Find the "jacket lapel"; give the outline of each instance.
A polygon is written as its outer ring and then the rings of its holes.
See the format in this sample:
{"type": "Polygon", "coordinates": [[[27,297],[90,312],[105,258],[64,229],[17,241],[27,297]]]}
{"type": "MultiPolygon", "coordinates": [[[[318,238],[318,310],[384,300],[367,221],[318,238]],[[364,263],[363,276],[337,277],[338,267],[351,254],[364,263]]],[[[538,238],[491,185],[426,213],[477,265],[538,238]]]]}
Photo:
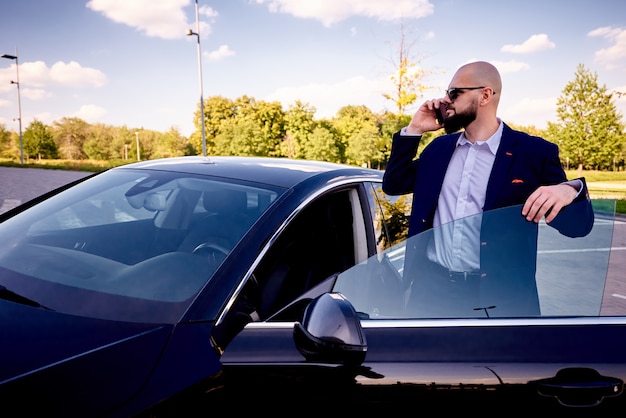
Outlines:
{"type": "Polygon", "coordinates": [[[486,191],[485,202],[483,209],[485,211],[493,209],[495,201],[502,187],[506,181],[507,177],[506,175],[513,161],[516,156],[515,147],[517,140],[511,129],[505,124],[503,131],[501,141],[497,151],[493,167],[489,179],[486,191]]]}

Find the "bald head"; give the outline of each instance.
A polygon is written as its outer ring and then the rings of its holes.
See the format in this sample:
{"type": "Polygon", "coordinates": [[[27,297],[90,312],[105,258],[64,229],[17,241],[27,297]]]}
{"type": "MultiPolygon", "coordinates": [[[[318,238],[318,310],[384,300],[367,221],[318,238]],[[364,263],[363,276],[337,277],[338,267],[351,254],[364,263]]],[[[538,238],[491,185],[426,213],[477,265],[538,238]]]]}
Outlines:
{"type": "Polygon", "coordinates": [[[473,86],[480,86],[491,87],[495,93],[492,99],[497,104],[501,95],[502,85],[500,74],[495,66],[485,61],[478,61],[463,65],[458,69],[453,78],[453,80],[462,79],[464,83],[469,83],[473,86]]]}
{"type": "Polygon", "coordinates": [[[446,132],[455,132],[461,128],[465,128],[465,137],[471,142],[487,140],[498,128],[500,123],[497,114],[497,110],[501,93],[502,82],[498,71],[494,65],[484,61],[478,61],[463,65],[455,73],[447,89],[459,89],[459,91],[453,91],[453,97],[448,93],[445,98],[450,104],[447,109],[452,109],[453,115],[448,114],[448,118],[445,119],[444,125],[446,132]]]}

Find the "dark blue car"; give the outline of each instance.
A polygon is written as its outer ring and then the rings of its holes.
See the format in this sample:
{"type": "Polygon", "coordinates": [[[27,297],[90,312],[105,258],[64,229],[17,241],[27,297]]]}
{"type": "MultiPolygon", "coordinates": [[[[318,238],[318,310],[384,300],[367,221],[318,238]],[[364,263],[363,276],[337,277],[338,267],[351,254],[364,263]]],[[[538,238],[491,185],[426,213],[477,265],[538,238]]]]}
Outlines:
{"type": "MultiPolygon", "coordinates": [[[[184,157],[136,163],[98,173],[47,194],[0,215],[0,401],[4,411],[16,411],[16,416],[103,417],[211,416],[225,410],[241,413],[287,413],[315,408],[319,411],[385,413],[434,406],[441,411],[467,408],[468,413],[521,410],[590,413],[626,411],[626,282],[625,267],[626,222],[615,217],[613,200],[596,200],[594,229],[585,237],[568,239],[546,224],[538,225],[536,279],[541,315],[528,315],[505,309],[512,292],[494,293],[464,313],[440,300],[438,313],[424,312],[415,298],[413,276],[405,271],[405,255],[438,232],[432,230],[406,240],[411,196],[389,197],[381,191],[382,171],[327,163],[284,159],[233,157],[184,157]]],[[[496,224],[519,214],[522,207],[510,207],[461,221],[496,224]]],[[[502,279],[503,288],[516,273],[513,265],[502,279]]]]}

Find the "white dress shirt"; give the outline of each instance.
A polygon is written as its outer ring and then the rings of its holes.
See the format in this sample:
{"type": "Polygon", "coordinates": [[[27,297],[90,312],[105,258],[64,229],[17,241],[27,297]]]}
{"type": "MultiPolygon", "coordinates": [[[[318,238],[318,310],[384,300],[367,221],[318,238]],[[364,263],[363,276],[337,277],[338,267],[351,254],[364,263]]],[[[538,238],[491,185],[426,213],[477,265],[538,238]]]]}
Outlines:
{"type": "Polygon", "coordinates": [[[478,141],[473,144],[466,139],[464,132],[460,136],[445,175],[434,218],[434,236],[429,245],[427,254],[429,259],[453,271],[467,271],[478,270],[480,265],[480,236],[481,216],[470,216],[482,213],[484,205],[488,180],[494,163],[497,150],[500,143],[503,130],[503,124],[500,120],[499,128],[491,137],[484,141],[478,141]],[[468,217],[472,218],[460,220],[468,217]]]}

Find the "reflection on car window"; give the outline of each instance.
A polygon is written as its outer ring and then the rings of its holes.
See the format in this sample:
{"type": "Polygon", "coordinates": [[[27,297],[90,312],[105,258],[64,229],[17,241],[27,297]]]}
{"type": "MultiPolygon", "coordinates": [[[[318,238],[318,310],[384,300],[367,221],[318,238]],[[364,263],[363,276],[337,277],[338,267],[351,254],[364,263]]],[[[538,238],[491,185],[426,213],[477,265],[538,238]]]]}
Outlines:
{"type": "Polygon", "coordinates": [[[626,315],[626,281],[623,274],[624,255],[614,248],[614,242],[625,234],[626,222],[614,219],[614,201],[600,200],[594,202],[595,220],[593,230],[586,237],[572,238],[564,236],[544,222],[537,224],[527,222],[520,215],[522,205],[487,212],[430,230],[393,245],[382,253],[342,273],[333,290],[343,293],[358,311],[373,319],[441,318],[482,318],[626,315]],[[457,227],[466,227],[477,221],[494,232],[482,245],[496,245],[490,260],[481,259],[482,263],[491,267],[475,274],[453,275],[440,274],[426,256],[428,246],[435,235],[457,227]],[[446,277],[453,285],[432,279],[446,277]],[[533,249],[533,256],[523,255],[533,249]]]}
{"type": "Polygon", "coordinates": [[[234,182],[180,173],[120,169],[100,174],[29,209],[18,217],[9,219],[2,223],[0,237],[0,284],[57,311],[87,316],[142,321],[164,321],[176,318],[186,309],[188,302],[206,283],[251,226],[277,198],[279,191],[255,184],[234,182]],[[127,298],[141,299],[147,307],[141,312],[124,312],[127,298]]]}
{"type": "Polygon", "coordinates": [[[371,184],[374,189],[370,196],[370,206],[372,209],[372,218],[375,223],[376,242],[379,250],[387,249],[407,238],[411,207],[412,194],[394,196],[385,194],[380,183],[371,184]]]}

